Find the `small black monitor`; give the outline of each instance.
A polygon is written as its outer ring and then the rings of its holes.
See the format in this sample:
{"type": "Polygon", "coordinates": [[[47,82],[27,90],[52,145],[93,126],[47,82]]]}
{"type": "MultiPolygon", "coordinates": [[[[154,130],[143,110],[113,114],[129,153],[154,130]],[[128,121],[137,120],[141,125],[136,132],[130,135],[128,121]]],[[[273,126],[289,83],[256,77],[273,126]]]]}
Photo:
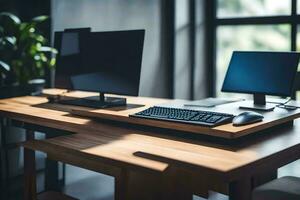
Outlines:
{"type": "Polygon", "coordinates": [[[55,72],[55,87],[64,89],[73,90],[74,88],[71,78],[76,75],[83,73],[84,63],[84,51],[91,28],[81,28],[79,29],[68,29],[61,31],[55,32],[54,37],[54,46],[58,51],[57,62],[57,66],[55,72]]]}
{"type": "Polygon", "coordinates": [[[87,33],[83,32],[78,33],[72,31],[56,33],[55,41],[58,43],[60,55],[59,56],[56,77],[65,77],[61,82],[58,78],[56,87],[74,90],[79,90],[97,92],[101,93],[98,98],[98,102],[84,101],[73,103],[77,105],[83,105],[99,108],[126,104],[125,99],[115,98],[108,98],[104,97],[105,93],[125,95],[137,96],[139,91],[140,78],[145,30],[130,30],[126,31],[94,32],[87,33]],[[65,81],[65,86],[59,83],[65,81]],[[66,48],[68,54],[66,55],[66,48]]]}
{"type": "Polygon", "coordinates": [[[266,52],[234,51],[223,83],[222,90],[224,92],[230,92],[254,94],[254,104],[249,107],[261,110],[272,110],[273,104],[271,107],[266,104],[265,95],[286,96],[291,96],[300,56],[300,54],[295,52],[266,52]]]}

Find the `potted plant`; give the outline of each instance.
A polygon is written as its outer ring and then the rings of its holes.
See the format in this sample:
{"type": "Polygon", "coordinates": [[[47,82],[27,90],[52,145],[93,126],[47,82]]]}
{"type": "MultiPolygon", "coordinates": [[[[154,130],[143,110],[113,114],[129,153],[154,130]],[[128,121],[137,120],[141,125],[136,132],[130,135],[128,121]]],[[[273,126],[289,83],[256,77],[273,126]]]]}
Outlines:
{"type": "Polygon", "coordinates": [[[2,12],[0,15],[0,97],[6,97],[22,95],[26,95],[31,93],[40,91],[44,87],[45,80],[44,80],[46,69],[53,69],[55,66],[57,50],[49,46],[48,47],[48,42],[40,28],[40,27],[48,18],[48,16],[39,16],[34,18],[28,22],[23,22],[16,16],[10,13],[2,12]]]}

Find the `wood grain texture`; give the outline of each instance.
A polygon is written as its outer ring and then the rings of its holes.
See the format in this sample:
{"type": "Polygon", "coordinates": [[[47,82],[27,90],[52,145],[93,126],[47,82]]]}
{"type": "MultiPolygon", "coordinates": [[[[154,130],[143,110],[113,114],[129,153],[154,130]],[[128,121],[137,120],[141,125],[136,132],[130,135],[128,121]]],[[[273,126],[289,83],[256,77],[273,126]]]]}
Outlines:
{"type": "MultiPolygon", "coordinates": [[[[40,141],[29,141],[24,144],[25,148],[41,151],[47,153],[50,158],[117,177],[118,181],[116,186],[121,194],[125,194],[131,197],[139,197],[143,193],[136,194],[132,193],[137,187],[130,187],[138,183],[139,178],[131,174],[129,184],[120,169],[142,174],[146,174],[143,180],[149,179],[153,182],[160,179],[155,177],[163,176],[163,180],[167,181],[163,188],[167,186],[171,189],[178,188],[185,186],[181,194],[183,198],[187,195],[186,191],[203,196],[207,195],[204,191],[212,190],[226,194],[230,194],[233,198],[238,199],[246,193],[237,191],[251,191],[249,182],[242,185],[236,184],[254,179],[250,177],[259,177],[258,174],[264,174],[276,169],[299,158],[300,152],[300,122],[297,121],[294,127],[284,127],[274,131],[268,132],[263,136],[246,141],[242,141],[238,144],[234,145],[221,145],[204,142],[178,138],[170,136],[161,136],[144,132],[120,132],[110,131],[106,132],[82,133],[54,138],[40,141]],[[169,173],[171,168],[176,168],[176,176],[169,173]],[[131,186],[127,188],[128,184],[131,186]]],[[[159,188],[145,191],[158,195],[154,192],[159,190],[159,188]]],[[[138,185],[143,188],[143,182],[138,185]]]]}
{"type": "MultiPolygon", "coordinates": [[[[27,148],[33,150],[39,150],[47,153],[50,158],[114,176],[120,181],[116,185],[120,194],[129,193],[126,188],[119,188],[127,182],[126,174],[132,174],[129,172],[138,172],[142,174],[164,175],[166,184],[170,190],[186,186],[180,196],[189,198],[189,189],[195,194],[205,195],[209,189],[226,194],[231,194],[232,198],[239,198],[239,194],[233,191],[240,190],[248,191],[253,183],[246,182],[250,177],[252,181],[258,174],[265,174],[275,170],[284,165],[299,159],[300,153],[300,121],[295,119],[294,126],[280,126],[243,138],[233,143],[225,143],[214,140],[199,140],[186,137],[179,137],[171,131],[166,134],[161,130],[138,130],[133,127],[124,127],[108,123],[107,121],[95,120],[70,114],[77,106],[65,106],[57,104],[49,104],[44,97],[20,97],[10,99],[0,100],[0,115],[28,123],[78,133],[40,141],[30,141],[23,144],[27,148]],[[233,183],[246,183],[238,187],[233,183]],[[172,175],[175,168],[176,176],[172,175]],[[178,184],[173,185],[168,180],[178,184]]],[[[80,91],[77,95],[84,95],[80,91]]],[[[278,111],[278,115],[285,114],[278,111]]]]}
{"type": "MultiPolygon", "coordinates": [[[[70,115],[69,111],[75,107],[60,105],[52,105],[50,109],[46,99],[42,97],[19,97],[10,99],[0,100],[0,115],[4,115],[8,117],[28,123],[36,124],[47,127],[74,132],[81,134],[74,136],[70,136],[70,141],[74,140],[76,145],[72,149],[70,145],[68,151],[73,151],[86,154],[112,162],[113,161],[122,164],[158,171],[162,171],[168,166],[169,162],[179,165],[187,165],[212,171],[223,172],[235,172],[235,170],[245,166],[251,167],[250,163],[257,162],[266,157],[279,153],[286,155],[297,151],[299,138],[294,132],[299,131],[299,126],[297,122],[294,127],[280,128],[274,130],[270,130],[260,138],[270,137],[269,140],[261,140],[257,148],[253,146],[255,140],[241,142],[239,145],[221,145],[212,143],[172,137],[172,132],[168,133],[170,135],[162,135],[157,132],[141,131],[128,128],[124,128],[104,122],[97,121],[87,118],[70,115]],[[277,134],[280,134],[280,141],[285,139],[286,146],[275,143],[277,134]],[[162,163],[152,159],[165,160],[162,163]],[[272,146],[270,149],[264,147],[265,145],[272,146]]],[[[67,136],[58,141],[54,140],[53,144],[49,142],[49,149],[55,147],[64,148],[64,144],[60,143],[66,140],[69,144],[69,137],[67,136]]]]}
{"type": "MultiPolygon", "coordinates": [[[[142,111],[152,106],[165,104],[171,107],[183,108],[187,108],[233,114],[236,115],[246,110],[240,110],[238,106],[246,102],[238,102],[217,106],[214,108],[199,108],[182,106],[188,101],[182,100],[161,99],[145,97],[132,97],[126,96],[128,104],[128,106],[103,109],[98,109],[83,107],[70,107],[71,113],[76,115],[121,122],[168,129],[207,135],[230,139],[234,139],[272,127],[278,125],[291,121],[300,117],[300,110],[288,111],[281,108],[277,108],[272,112],[261,112],[265,117],[263,121],[249,125],[237,127],[234,126],[230,123],[212,128],[203,126],[180,123],[168,122],[160,120],[156,120],[136,118],[129,117],[129,115],[142,111]]],[[[61,98],[80,98],[95,95],[95,93],[80,92],[76,92],[64,93],[61,98]]]]}
{"type": "Polygon", "coordinates": [[[122,130],[124,131],[112,131],[112,130],[84,133],[59,137],[41,141],[33,141],[25,144],[25,147],[45,152],[52,155],[63,155],[67,153],[77,157],[88,159],[109,165],[112,164],[118,167],[125,167],[156,172],[160,173],[165,171],[171,164],[183,168],[187,167],[203,171],[205,171],[210,174],[217,174],[227,178],[241,175],[246,170],[252,170],[248,173],[254,172],[255,167],[266,167],[271,168],[277,165],[282,165],[282,159],[288,162],[292,159],[298,159],[300,150],[300,134],[296,134],[300,131],[300,124],[299,122],[293,127],[288,127],[269,132],[258,138],[247,141],[241,141],[239,144],[223,145],[189,139],[183,139],[170,136],[151,134],[145,132],[122,130]],[[265,162],[272,162],[274,166],[264,166],[265,162]]]}
{"type": "MultiPolygon", "coordinates": [[[[24,151],[24,200],[36,200],[36,177],[35,158],[35,154],[34,150],[25,148],[24,151]]],[[[34,131],[30,130],[26,130],[26,140],[34,140],[34,131]]]]}
{"type": "MultiPolygon", "coordinates": [[[[218,126],[213,128],[202,126],[182,123],[168,122],[160,120],[156,120],[136,118],[129,117],[129,115],[143,110],[151,106],[146,106],[144,107],[124,112],[116,111],[109,111],[102,109],[92,110],[88,108],[75,108],[71,110],[71,113],[80,116],[96,118],[129,123],[147,126],[154,127],[169,129],[179,131],[183,131],[202,135],[206,135],[224,138],[230,139],[234,139],[264,130],[271,127],[285,123],[291,121],[300,117],[300,110],[288,112],[279,108],[275,109],[274,113],[264,113],[265,119],[261,122],[260,122],[249,125],[237,127],[233,126],[232,123],[227,124],[218,126]]],[[[232,105],[234,109],[238,105],[233,105],[232,105]]],[[[225,113],[227,111],[222,111],[225,113]]]]}
{"type": "MultiPolygon", "coordinates": [[[[42,108],[37,110],[41,112],[45,109],[44,111],[60,111],[75,114],[84,117],[90,117],[134,124],[144,125],[181,131],[207,135],[230,139],[234,139],[278,125],[291,121],[300,117],[300,109],[293,111],[289,111],[279,108],[275,108],[274,112],[266,112],[262,113],[265,117],[263,121],[249,125],[236,127],[231,124],[222,125],[212,128],[181,123],[175,123],[156,120],[141,119],[128,117],[129,115],[145,109],[151,106],[161,104],[167,104],[173,107],[182,107],[185,101],[183,100],[174,100],[140,97],[127,97],[129,106],[125,107],[121,107],[104,109],[95,109],[83,107],[50,103],[44,98],[38,97],[27,97],[25,98],[14,98],[0,101],[0,103],[6,104],[6,107],[20,105],[18,108],[23,109],[24,105],[28,105],[28,108],[34,112],[35,108],[42,108]]],[[[237,115],[245,110],[238,109],[240,102],[236,103],[226,104],[212,108],[205,108],[205,110],[218,112],[229,113],[237,115]]],[[[73,92],[63,93],[63,98],[79,98],[97,95],[96,93],[75,91],[73,92]]],[[[50,89],[45,91],[45,96],[49,96],[59,94],[66,90],[50,89]]],[[[3,104],[1,111],[6,111],[3,104]]],[[[199,109],[204,111],[204,108],[199,109]]]]}

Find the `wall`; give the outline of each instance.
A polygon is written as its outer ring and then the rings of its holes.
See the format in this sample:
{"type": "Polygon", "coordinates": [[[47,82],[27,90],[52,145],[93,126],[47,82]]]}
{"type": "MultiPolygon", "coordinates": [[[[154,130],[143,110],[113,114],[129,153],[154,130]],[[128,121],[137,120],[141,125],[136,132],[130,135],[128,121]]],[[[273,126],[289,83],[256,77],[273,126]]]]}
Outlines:
{"type": "Polygon", "coordinates": [[[208,81],[207,72],[207,68],[212,66],[205,66],[205,58],[207,51],[206,52],[205,40],[206,36],[205,35],[205,10],[204,12],[205,6],[205,0],[196,0],[196,17],[195,21],[196,27],[195,32],[196,30],[195,47],[195,70],[193,75],[194,77],[194,99],[198,99],[205,98],[208,96],[208,86],[207,88],[208,81]]]}
{"type": "Polygon", "coordinates": [[[52,19],[52,31],[59,31],[67,28],[92,27],[92,31],[103,31],[133,29],[146,29],[146,34],[144,52],[143,56],[141,80],[140,91],[140,96],[168,97],[169,91],[173,90],[175,98],[189,99],[192,95],[190,89],[193,84],[194,99],[206,97],[206,74],[204,68],[205,47],[204,46],[204,26],[203,5],[205,0],[195,0],[196,4],[196,25],[195,29],[196,33],[195,43],[194,72],[190,71],[191,63],[190,56],[191,52],[189,40],[190,33],[189,8],[187,0],[174,0],[175,6],[175,10],[174,67],[174,74],[168,71],[169,69],[164,61],[166,55],[162,52],[164,48],[164,39],[169,35],[162,36],[165,31],[162,23],[165,12],[162,8],[162,4],[163,0],[68,0],[52,0],[52,7],[51,11],[52,19]],[[168,81],[170,76],[174,76],[174,85],[170,86],[168,81]],[[191,77],[194,77],[194,83],[191,82],[191,77]]]}
{"type": "Polygon", "coordinates": [[[66,28],[85,27],[92,27],[92,31],[106,31],[115,30],[138,29],[145,29],[146,31],[145,44],[143,56],[140,92],[140,96],[148,96],[163,97],[167,94],[164,81],[165,73],[163,66],[161,64],[160,50],[161,36],[161,25],[160,23],[161,19],[160,0],[75,0],[52,0],[52,31],[58,31],[66,28]]]}
{"type": "Polygon", "coordinates": [[[189,7],[189,1],[185,0],[176,0],[175,9],[176,14],[175,17],[175,53],[174,92],[174,98],[189,99],[199,99],[207,97],[207,83],[205,65],[205,50],[204,41],[205,35],[204,30],[205,26],[204,21],[204,0],[195,0],[195,21],[193,25],[190,19],[191,7],[189,7]],[[194,44],[192,45],[190,40],[191,34],[190,36],[191,31],[195,31],[194,40],[194,44]],[[191,26],[195,26],[193,30],[191,26]],[[194,56],[190,55],[194,54],[194,56]]]}

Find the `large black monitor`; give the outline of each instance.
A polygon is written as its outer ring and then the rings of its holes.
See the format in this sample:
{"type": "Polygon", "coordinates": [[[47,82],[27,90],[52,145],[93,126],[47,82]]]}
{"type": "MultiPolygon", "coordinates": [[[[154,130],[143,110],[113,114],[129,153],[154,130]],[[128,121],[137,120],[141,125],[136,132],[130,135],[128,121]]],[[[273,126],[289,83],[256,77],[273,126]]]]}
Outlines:
{"type": "Polygon", "coordinates": [[[254,94],[254,103],[251,105],[246,105],[241,108],[249,108],[261,110],[272,110],[275,106],[266,104],[265,95],[286,96],[291,96],[293,88],[293,85],[296,74],[300,56],[300,54],[295,52],[260,52],[238,51],[234,51],[223,83],[222,91],[226,92],[230,92],[254,94]]]}
{"type": "Polygon", "coordinates": [[[73,41],[64,42],[65,37],[69,39],[74,32],[68,32],[56,33],[55,41],[59,41],[59,50],[62,54],[65,48],[74,53],[72,57],[71,64],[68,62],[69,58],[64,55],[59,55],[56,77],[65,77],[65,82],[69,81],[70,84],[66,84],[62,86],[57,78],[56,87],[74,90],[81,90],[86,91],[99,92],[98,101],[93,101],[89,99],[74,100],[68,103],[100,108],[118,105],[122,105],[126,104],[126,99],[118,98],[108,98],[104,96],[105,93],[125,95],[137,96],[139,91],[140,77],[145,30],[131,30],[129,31],[95,32],[87,33],[82,33],[75,32],[78,37],[72,37],[73,41]],[[78,48],[80,54],[76,54],[78,48]]]}

